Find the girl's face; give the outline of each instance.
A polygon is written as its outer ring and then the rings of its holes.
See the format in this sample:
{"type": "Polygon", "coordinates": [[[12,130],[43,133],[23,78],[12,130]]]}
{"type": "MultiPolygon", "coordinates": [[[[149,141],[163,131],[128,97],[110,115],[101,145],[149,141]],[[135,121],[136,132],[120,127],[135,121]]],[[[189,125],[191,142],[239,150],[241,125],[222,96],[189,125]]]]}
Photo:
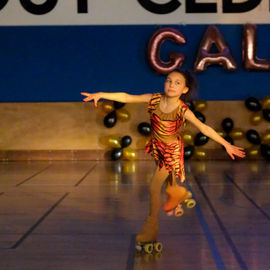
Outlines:
{"type": "Polygon", "coordinates": [[[166,96],[173,97],[179,97],[179,99],[181,95],[187,93],[189,89],[186,85],[185,77],[181,74],[177,72],[173,72],[169,74],[168,73],[164,86],[164,91],[166,96]]]}

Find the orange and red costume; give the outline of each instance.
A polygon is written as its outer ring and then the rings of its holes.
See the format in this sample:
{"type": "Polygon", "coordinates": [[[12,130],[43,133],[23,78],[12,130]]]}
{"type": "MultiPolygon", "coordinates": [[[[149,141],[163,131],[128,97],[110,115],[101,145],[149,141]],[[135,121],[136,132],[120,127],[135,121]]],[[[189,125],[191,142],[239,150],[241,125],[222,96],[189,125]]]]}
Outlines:
{"type": "Polygon", "coordinates": [[[150,153],[158,163],[160,170],[163,166],[170,172],[172,172],[173,176],[178,176],[182,184],[185,180],[184,161],[184,147],[182,139],[179,132],[181,127],[183,127],[185,119],[184,118],[184,114],[188,107],[182,100],[181,103],[175,110],[169,113],[165,113],[161,111],[159,105],[162,95],[161,93],[154,93],[148,105],[147,109],[150,114],[151,128],[151,135],[149,141],[146,146],[145,151],[146,153],[150,153]]]}

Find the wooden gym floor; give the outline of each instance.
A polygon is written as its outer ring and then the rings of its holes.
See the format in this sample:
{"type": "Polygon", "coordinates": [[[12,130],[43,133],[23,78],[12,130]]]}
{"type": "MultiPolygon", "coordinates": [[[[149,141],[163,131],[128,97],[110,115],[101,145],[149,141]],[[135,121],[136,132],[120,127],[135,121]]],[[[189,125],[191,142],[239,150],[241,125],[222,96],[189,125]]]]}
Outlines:
{"type": "MultiPolygon", "coordinates": [[[[163,244],[162,254],[145,255],[135,254],[135,235],[141,227],[148,212],[149,203],[148,186],[155,169],[154,161],[117,162],[91,161],[41,161],[37,162],[0,162],[0,270],[38,270],[47,269],[58,270],[63,269],[86,270],[129,270],[133,269],[184,270],[239,269],[262,270],[270,269],[270,163],[262,161],[189,161],[185,163],[188,185],[192,192],[197,203],[196,207],[191,209],[184,208],[185,212],[182,217],[169,217],[162,211],[160,215],[160,230],[159,239],[163,244]]],[[[167,199],[163,191],[163,200],[167,199]]]]}

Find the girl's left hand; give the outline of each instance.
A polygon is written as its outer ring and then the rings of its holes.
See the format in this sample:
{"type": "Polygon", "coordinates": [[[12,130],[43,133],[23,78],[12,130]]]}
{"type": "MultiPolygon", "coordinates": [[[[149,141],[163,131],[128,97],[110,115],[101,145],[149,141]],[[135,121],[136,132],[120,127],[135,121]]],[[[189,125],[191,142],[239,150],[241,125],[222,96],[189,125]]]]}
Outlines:
{"type": "Polygon", "coordinates": [[[235,159],[234,155],[240,157],[240,158],[244,158],[245,156],[244,148],[235,146],[231,144],[227,144],[229,145],[224,146],[227,152],[233,160],[235,159]]]}

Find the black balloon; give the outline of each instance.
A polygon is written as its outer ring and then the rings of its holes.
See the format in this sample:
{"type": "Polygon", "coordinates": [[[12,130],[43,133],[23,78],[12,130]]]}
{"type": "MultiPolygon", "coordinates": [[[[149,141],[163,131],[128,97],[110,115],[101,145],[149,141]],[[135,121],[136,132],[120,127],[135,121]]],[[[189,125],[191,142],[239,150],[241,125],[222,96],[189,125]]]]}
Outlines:
{"type": "Polygon", "coordinates": [[[205,123],[205,117],[201,112],[197,111],[194,112],[194,113],[197,118],[202,122],[205,123]]]}
{"type": "Polygon", "coordinates": [[[196,146],[200,146],[206,144],[208,142],[209,138],[210,137],[208,137],[202,133],[201,132],[199,133],[195,136],[194,143],[196,146]]]}
{"type": "Polygon", "coordinates": [[[261,154],[266,160],[270,160],[270,146],[265,144],[261,144],[260,148],[261,150],[261,154]]]}
{"type": "Polygon", "coordinates": [[[138,125],[138,130],[142,135],[149,136],[151,132],[151,128],[150,124],[146,122],[143,122],[138,125]]]}
{"type": "Polygon", "coordinates": [[[184,148],[184,159],[186,160],[190,158],[193,154],[194,150],[194,146],[190,145],[189,145],[185,147],[184,148]]]}
{"type": "Polygon", "coordinates": [[[249,142],[253,144],[259,145],[261,142],[260,136],[258,132],[255,130],[251,129],[246,132],[246,137],[249,142]]]}
{"type": "Polygon", "coordinates": [[[114,107],[115,109],[119,109],[125,106],[125,103],[121,103],[121,102],[114,101],[114,107]]]}
{"type": "MultiPolygon", "coordinates": [[[[229,142],[229,143],[233,145],[234,143],[233,139],[228,135],[227,134],[224,138],[225,140],[229,142]]],[[[222,146],[223,150],[226,150],[224,146],[222,146]]]]}
{"type": "Polygon", "coordinates": [[[195,108],[193,101],[191,100],[192,101],[188,101],[184,102],[189,108],[192,112],[193,110],[194,112],[195,108]]]}
{"type": "Polygon", "coordinates": [[[222,127],[225,132],[228,133],[233,129],[234,125],[233,120],[230,118],[225,118],[222,122],[222,127]]]}
{"type": "Polygon", "coordinates": [[[104,120],[104,124],[107,128],[111,128],[112,127],[116,124],[117,120],[116,115],[116,111],[113,111],[111,112],[105,116],[104,120]]]}
{"type": "Polygon", "coordinates": [[[122,148],[116,148],[112,150],[111,155],[111,159],[114,160],[119,160],[122,156],[123,152],[122,148]]]}
{"type": "Polygon", "coordinates": [[[130,145],[132,141],[132,138],[129,136],[125,136],[121,138],[121,147],[124,148],[130,145]]]}
{"type": "Polygon", "coordinates": [[[259,100],[254,97],[250,97],[245,100],[245,105],[249,110],[253,111],[257,111],[261,110],[261,105],[259,101],[259,100]]]}
{"type": "Polygon", "coordinates": [[[264,119],[268,121],[269,123],[270,121],[270,109],[264,109],[262,110],[264,119]]]}

